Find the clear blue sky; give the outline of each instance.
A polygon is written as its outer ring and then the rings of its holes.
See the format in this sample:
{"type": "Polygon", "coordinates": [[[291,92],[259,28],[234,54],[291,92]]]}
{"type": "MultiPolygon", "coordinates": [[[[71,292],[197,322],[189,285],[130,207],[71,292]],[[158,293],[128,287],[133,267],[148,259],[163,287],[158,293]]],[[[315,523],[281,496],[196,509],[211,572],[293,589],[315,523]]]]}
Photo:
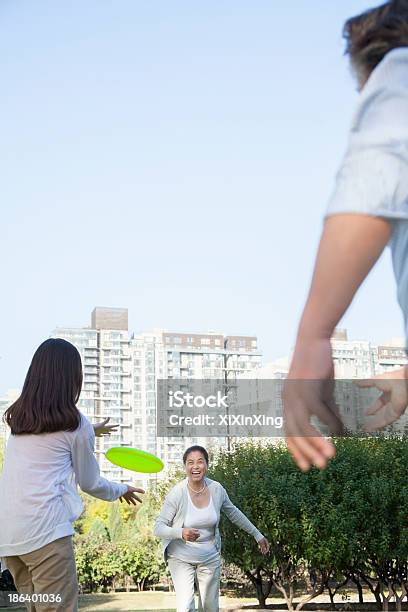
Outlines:
{"type": "MultiPolygon", "coordinates": [[[[350,120],[357,96],[343,52],[341,29],[345,18],[373,5],[361,0],[286,2],[235,0],[88,0],[56,1],[3,0],[0,5],[1,136],[0,140],[1,210],[0,393],[21,384],[34,348],[57,326],[87,325],[94,305],[129,307],[131,330],[142,331],[155,327],[196,331],[214,330],[257,335],[266,360],[289,353],[306,293],[326,203],[345,147],[350,120]]],[[[388,254],[361,291],[344,323],[351,336],[379,341],[402,333],[402,326],[388,254]]]]}

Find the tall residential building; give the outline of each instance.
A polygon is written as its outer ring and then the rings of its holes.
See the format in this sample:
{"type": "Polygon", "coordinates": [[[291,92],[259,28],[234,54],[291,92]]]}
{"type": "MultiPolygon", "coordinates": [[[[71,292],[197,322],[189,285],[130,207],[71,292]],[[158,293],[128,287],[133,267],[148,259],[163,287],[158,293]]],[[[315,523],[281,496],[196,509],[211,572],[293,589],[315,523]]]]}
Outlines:
{"type": "Polygon", "coordinates": [[[161,379],[224,379],[225,375],[231,380],[246,372],[261,367],[261,357],[255,337],[237,336],[226,336],[212,332],[205,334],[167,332],[160,329],[130,336],[128,329],[128,314],[126,309],[95,308],[92,314],[90,327],[78,328],[58,328],[53,331],[52,336],[66,339],[75,345],[81,354],[84,372],[84,382],[79,407],[93,423],[111,415],[112,421],[120,424],[119,433],[96,440],[96,447],[103,475],[107,478],[144,485],[157,476],[143,477],[117,468],[106,460],[103,453],[111,446],[130,446],[148,451],[159,456],[165,464],[166,470],[181,463],[182,454],[187,444],[196,442],[215,444],[213,439],[158,438],[156,428],[156,397],[157,381],[161,379]]]}
{"type": "Polygon", "coordinates": [[[374,375],[375,369],[375,356],[372,345],[369,341],[361,340],[348,340],[347,330],[336,330],[332,338],[332,348],[335,371],[335,377],[339,379],[356,379],[369,378],[374,375]]]}
{"type": "Polygon", "coordinates": [[[408,363],[404,340],[397,337],[386,344],[373,347],[374,370],[376,374],[404,367],[408,363]]]}
{"type": "Polygon", "coordinates": [[[258,349],[256,337],[236,336],[226,336],[214,332],[201,334],[191,333],[169,332],[161,330],[155,330],[150,333],[144,333],[133,336],[131,340],[131,348],[133,356],[133,402],[134,424],[134,445],[160,456],[168,469],[181,463],[182,454],[187,446],[196,443],[215,446],[225,443],[225,439],[203,438],[157,437],[156,430],[157,381],[165,379],[207,380],[209,379],[224,380],[226,373],[229,380],[234,380],[241,373],[256,369],[261,366],[261,355],[258,349]]]}
{"type": "MultiPolygon", "coordinates": [[[[387,371],[400,368],[408,363],[407,353],[405,349],[404,338],[395,338],[379,346],[367,340],[350,340],[346,329],[336,329],[331,340],[332,350],[336,379],[362,379],[369,378],[387,371]]],[[[259,378],[284,378],[289,370],[291,357],[285,357],[272,363],[264,365],[259,372],[259,378]]]]}
{"type": "Polygon", "coordinates": [[[129,481],[129,474],[107,461],[103,453],[111,446],[130,446],[132,442],[131,395],[132,359],[130,351],[128,327],[128,313],[126,309],[116,308],[94,308],[91,319],[91,327],[79,328],[57,328],[52,333],[52,337],[63,338],[75,345],[81,354],[84,374],[83,389],[78,408],[93,422],[99,421],[107,416],[111,416],[111,422],[119,423],[119,429],[117,433],[96,440],[96,449],[104,476],[117,481],[129,481]]]}
{"type": "MultiPolygon", "coordinates": [[[[381,345],[377,345],[365,340],[350,340],[346,329],[337,329],[333,335],[331,341],[336,381],[336,395],[344,421],[350,429],[354,430],[361,426],[364,411],[378,393],[374,390],[361,390],[350,381],[361,379],[368,379],[387,371],[391,371],[402,367],[408,363],[407,355],[403,339],[397,338],[381,345]]],[[[284,379],[289,371],[290,361],[288,357],[277,362],[264,366],[256,375],[256,379],[284,379]]],[[[408,412],[391,428],[400,431],[408,426],[408,412]]],[[[281,398],[276,401],[276,414],[281,414],[282,403],[281,398]]],[[[278,382],[275,388],[279,389],[278,382]]]]}
{"type": "MultiPolygon", "coordinates": [[[[346,330],[337,330],[332,339],[333,356],[335,365],[335,375],[337,379],[341,379],[345,381],[338,384],[338,402],[346,424],[352,431],[362,427],[365,419],[364,414],[366,410],[378,396],[379,392],[374,389],[362,390],[351,382],[346,382],[354,379],[367,379],[403,367],[408,362],[403,339],[394,339],[382,345],[377,345],[367,341],[349,340],[346,330]]],[[[408,414],[404,414],[397,422],[388,427],[389,431],[403,431],[408,426],[408,414]]]]}
{"type": "Polygon", "coordinates": [[[360,379],[369,378],[387,371],[391,371],[402,367],[408,363],[407,354],[405,348],[404,340],[400,338],[395,338],[382,345],[377,345],[371,342],[363,340],[349,340],[347,330],[342,329],[336,331],[332,338],[333,357],[335,366],[335,377],[339,379],[360,379]]]}

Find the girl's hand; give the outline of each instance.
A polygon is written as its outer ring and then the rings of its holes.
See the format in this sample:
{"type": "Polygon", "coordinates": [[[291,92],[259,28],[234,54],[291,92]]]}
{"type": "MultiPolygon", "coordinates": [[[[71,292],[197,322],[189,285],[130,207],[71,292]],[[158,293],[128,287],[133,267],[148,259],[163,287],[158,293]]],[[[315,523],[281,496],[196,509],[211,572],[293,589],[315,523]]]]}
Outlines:
{"type": "Polygon", "coordinates": [[[109,435],[112,433],[117,433],[117,429],[119,426],[119,424],[106,425],[110,421],[110,417],[107,417],[102,421],[93,425],[95,436],[100,437],[104,436],[105,435],[109,435]]]}
{"type": "Polygon", "coordinates": [[[124,499],[128,504],[131,504],[136,505],[136,502],[142,503],[142,500],[134,493],[139,493],[143,494],[146,492],[142,489],[133,487],[129,485],[128,487],[128,491],[124,495],[119,498],[121,503],[124,499]]]}
{"type": "Polygon", "coordinates": [[[267,539],[265,537],[259,541],[258,544],[260,550],[263,555],[264,555],[268,554],[270,549],[270,545],[267,539]]]}
{"type": "Polygon", "coordinates": [[[200,531],[196,529],[188,528],[183,528],[182,532],[182,536],[183,540],[193,542],[197,540],[200,536],[200,531]]]}
{"type": "Polygon", "coordinates": [[[404,413],[408,405],[408,383],[407,378],[408,370],[408,366],[391,372],[384,373],[369,380],[359,381],[355,384],[362,388],[375,388],[382,392],[381,396],[365,411],[365,416],[372,417],[366,420],[365,431],[370,432],[381,429],[391,424],[399,419],[404,413]]]}

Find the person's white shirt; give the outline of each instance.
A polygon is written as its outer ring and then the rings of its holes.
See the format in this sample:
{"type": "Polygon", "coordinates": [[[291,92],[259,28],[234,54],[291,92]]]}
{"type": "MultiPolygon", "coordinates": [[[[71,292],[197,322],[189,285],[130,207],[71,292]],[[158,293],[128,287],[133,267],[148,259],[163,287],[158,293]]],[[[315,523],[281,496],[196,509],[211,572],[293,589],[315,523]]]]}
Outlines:
{"type": "Polygon", "coordinates": [[[11,435],[7,444],[3,471],[0,477],[0,557],[20,555],[34,551],[57,539],[74,534],[73,523],[83,511],[82,501],[78,491],[78,484],[84,492],[103,500],[114,501],[127,492],[127,485],[111,482],[101,477],[98,463],[94,454],[95,433],[91,424],[81,413],[81,424],[77,430],[33,435],[11,435]]]}
{"type": "Polygon", "coordinates": [[[397,282],[399,302],[404,316],[406,336],[408,348],[408,47],[391,50],[373,71],[361,92],[350,130],[348,147],[337,176],[336,185],[327,209],[327,216],[345,213],[351,213],[376,216],[388,219],[393,229],[390,243],[395,277],[397,282]]]}
{"type": "Polygon", "coordinates": [[[215,529],[218,519],[213,500],[211,494],[208,505],[202,508],[195,506],[188,492],[188,501],[187,512],[184,521],[184,527],[196,529],[200,531],[200,536],[196,541],[192,542],[181,539],[176,539],[171,542],[168,548],[168,556],[176,558],[185,562],[195,564],[208,562],[218,555],[219,553],[215,545],[215,529]]]}

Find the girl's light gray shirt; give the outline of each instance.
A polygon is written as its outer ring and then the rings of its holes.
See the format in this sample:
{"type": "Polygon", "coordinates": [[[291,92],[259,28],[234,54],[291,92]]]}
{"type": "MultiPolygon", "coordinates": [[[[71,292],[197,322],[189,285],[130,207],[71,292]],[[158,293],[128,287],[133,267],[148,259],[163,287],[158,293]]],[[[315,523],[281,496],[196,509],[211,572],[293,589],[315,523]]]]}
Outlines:
{"type": "MultiPolygon", "coordinates": [[[[166,550],[171,541],[177,539],[182,539],[182,532],[188,505],[188,501],[187,478],[173,487],[166,497],[160,513],[155,523],[154,531],[154,535],[162,540],[164,557],[166,560],[166,550]]],[[[216,481],[206,478],[205,481],[209,489],[217,515],[217,522],[215,528],[215,545],[218,551],[221,552],[221,539],[219,531],[219,524],[221,511],[225,513],[229,520],[254,537],[257,542],[263,539],[263,535],[235,505],[231,502],[226,491],[222,485],[216,481]]]]}
{"type": "Polygon", "coordinates": [[[389,52],[371,74],[361,93],[350,131],[348,147],[338,174],[334,191],[328,206],[327,215],[347,213],[363,214],[387,218],[392,223],[393,231],[390,243],[394,272],[398,289],[398,298],[404,317],[406,339],[408,335],[408,48],[398,48],[389,52]]]}
{"type": "Polygon", "coordinates": [[[111,482],[101,477],[99,466],[94,454],[95,436],[93,426],[85,416],[81,414],[81,425],[74,431],[62,431],[50,433],[22,435],[11,435],[7,444],[4,467],[0,477],[0,524],[7,527],[0,531],[0,557],[16,556],[32,552],[60,538],[74,534],[72,523],[82,514],[82,501],[77,489],[79,485],[82,490],[97,498],[109,501],[113,501],[125,494],[128,488],[125,484],[111,482]]]}

